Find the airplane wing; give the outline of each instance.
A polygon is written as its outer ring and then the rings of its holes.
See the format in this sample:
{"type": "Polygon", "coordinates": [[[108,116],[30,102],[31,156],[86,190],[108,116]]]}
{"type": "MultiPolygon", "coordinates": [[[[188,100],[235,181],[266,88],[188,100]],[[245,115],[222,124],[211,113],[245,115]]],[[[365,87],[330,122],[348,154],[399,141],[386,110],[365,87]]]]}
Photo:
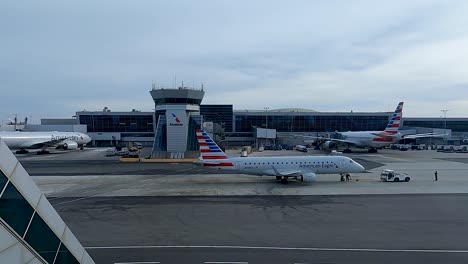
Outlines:
{"type": "Polygon", "coordinates": [[[370,133],[373,135],[383,138],[395,138],[395,134],[378,133],[370,133]]]}
{"type": "Polygon", "coordinates": [[[40,148],[51,147],[56,145],[64,141],[64,139],[54,140],[43,140],[37,139],[39,140],[35,140],[32,142],[28,142],[28,146],[31,148],[40,148]]]}
{"type": "MultiPolygon", "coordinates": [[[[272,174],[276,176],[298,176],[302,174],[303,172],[299,170],[283,169],[278,169],[273,166],[272,165],[273,173],[272,174]]],[[[271,173],[266,173],[269,174],[271,173]]]]}
{"type": "Polygon", "coordinates": [[[402,139],[408,139],[425,138],[444,138],[448,136],[448,134],[438,134],[430,133],[427,133],[423,134],[414,134],[404,135],[403,134],[402,139]]]}
{"type": "Polygon", "coordinates": [[[346,140],[340,139],[330,138],[322,137],[308,136],[304,136],[305,140],[306,138],[309,139],[315,139],[327,141],[333,141],[345,143],[352,144],[354,144],[354,142],[346,140]]]}

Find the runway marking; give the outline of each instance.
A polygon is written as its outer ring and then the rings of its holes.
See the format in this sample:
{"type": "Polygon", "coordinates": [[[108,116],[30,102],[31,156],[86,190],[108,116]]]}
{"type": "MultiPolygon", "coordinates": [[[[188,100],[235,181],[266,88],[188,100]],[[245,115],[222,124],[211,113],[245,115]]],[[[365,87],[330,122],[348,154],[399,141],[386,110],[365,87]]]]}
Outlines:
{"type": "Polygon", "coordinates": [[[213,246],[208,245],[192,246],[187,245],[183,246],[176,246],[154,245],[149,245],[147,246],[103,246],[85,247],[85,249],[136,249],[167,248],[179,248],[220,249],[250,249],[273,250],[286,250],[309,251],[343,251],[366,252],[403,252],[426,253],[468,253],[468,250],[455,250],[433,249],[390,249],[368,248],[331,248],[309,247],[283,247],[261,246],[229,246],[223,245],[217,246],[213,245],[213,246]]]}

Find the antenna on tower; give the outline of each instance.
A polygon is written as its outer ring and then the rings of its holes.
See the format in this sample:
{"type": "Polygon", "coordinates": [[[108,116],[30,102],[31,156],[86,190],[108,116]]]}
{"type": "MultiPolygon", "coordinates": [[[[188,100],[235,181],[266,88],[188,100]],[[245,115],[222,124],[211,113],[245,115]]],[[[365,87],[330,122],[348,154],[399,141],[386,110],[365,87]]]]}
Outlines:
{"type": "Polygon", "coordinates": [[[154,80],[152,80],[152,90],[155,90],[156,88],[156,86],[154,80]]]}
{"type": "Polygon", "coordinates": [[[201,82],[201,89],[203,92],[204,87],[203,82],[201,82]]]}

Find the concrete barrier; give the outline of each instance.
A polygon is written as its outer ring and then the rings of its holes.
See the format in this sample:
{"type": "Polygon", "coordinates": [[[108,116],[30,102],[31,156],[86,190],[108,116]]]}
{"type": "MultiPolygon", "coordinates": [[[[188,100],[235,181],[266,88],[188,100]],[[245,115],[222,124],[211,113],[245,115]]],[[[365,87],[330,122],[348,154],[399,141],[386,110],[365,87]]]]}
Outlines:
{"type": "Polygon", "coordinates": [[[192,163],[196,161],[198,161],[198,159],[190,158],[186,158],[184,159],[141,159],[140,162],[155,163],[192,163]]]}
{"type": "Polygon", "coordinates": [[[120,162],[131,163],[141,162],[140,161],[140,159],[138,158],[120,158],[120,162]]]}

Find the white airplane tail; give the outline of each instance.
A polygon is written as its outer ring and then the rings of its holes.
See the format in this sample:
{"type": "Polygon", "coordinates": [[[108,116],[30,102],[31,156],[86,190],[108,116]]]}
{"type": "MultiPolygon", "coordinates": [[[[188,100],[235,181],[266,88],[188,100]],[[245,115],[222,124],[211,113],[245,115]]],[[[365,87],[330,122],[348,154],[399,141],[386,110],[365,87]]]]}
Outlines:
{"type": "Polygon", "coordinates": [[[400,102],[394,112],[391,119],[387,125],[386,129],[383,131],[386,132],[388,134],[396,134],[400,128],[402,115],[403,106],[404,102],[400,102]]]}
{"type": "Polygon", "coordinates": [[[196,130],[196,134],[198,143],[200,148],[200,151],[202,159],[202,163],[204,166],[221,167],[234,167],[234,164],[230,161],[228,157],[211,138],[204,130],[196,130]]]}

